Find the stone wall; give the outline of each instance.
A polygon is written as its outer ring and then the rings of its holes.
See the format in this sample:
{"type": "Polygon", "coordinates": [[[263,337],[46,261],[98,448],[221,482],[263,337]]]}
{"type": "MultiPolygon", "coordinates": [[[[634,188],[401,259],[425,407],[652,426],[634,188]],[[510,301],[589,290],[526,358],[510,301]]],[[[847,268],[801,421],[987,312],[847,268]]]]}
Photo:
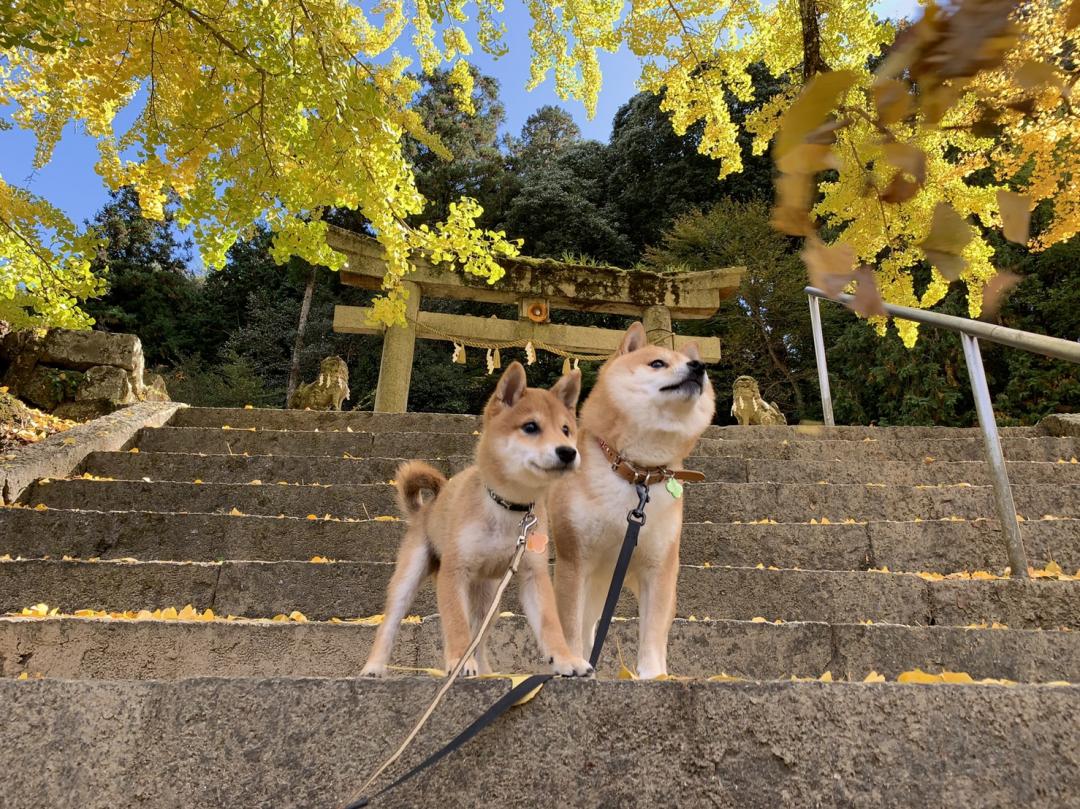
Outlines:
{"type": "Polygon", "coordinates": [[[60,329],[54,329],[44,333],[29,331],[9,333],[0,338],[0,386],[7,386],[10,393],[40,409],[61,417],[82,421],[110,413],[123,406],[142,401],[169,401],[169,396],[161,375],[146,373],[140,340],[136,335],[60,329]]]}

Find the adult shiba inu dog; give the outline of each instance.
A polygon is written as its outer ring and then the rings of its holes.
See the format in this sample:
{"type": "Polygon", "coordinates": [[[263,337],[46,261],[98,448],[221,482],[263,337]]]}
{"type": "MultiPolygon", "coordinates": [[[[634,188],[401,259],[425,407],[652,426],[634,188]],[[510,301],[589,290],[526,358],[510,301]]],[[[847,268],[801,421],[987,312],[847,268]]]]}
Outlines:
{"type": "Polygon", "coordinates": [[[635,482],[647,483],[651,500],[625,582],[639,602],[638,674],[642,679],[665,675],[668,632],[674,619],[683,509],[681,480],[700,479],[700,474],[681,471],[683,461],[712,419],[715,408],[713,390],[695,344],[687,344],[681,352],[649,344],[641,322],[629,327],[616,354],[602,366],[595,386],[582,407],[578,445],[582,461],[577,471],[554,484],[548,498],[552,535],[557,553],[555,584],[559,614],[571,650],[588,655],[626,529],[628,512],[638,504],[635,482]]]}
{"type": "MultiPolygon", "coordinates": [[[[384,676],[396,633],[422,581],[434,572],[447,671],[453,668],[465,652],[490,605],[496,589],[513,556],[524,517],[531,509],[538,521],[532,537],[544,539],[544,547],[524,552],[519,569],[519,591],[523,609],[540,647],[558,675],[586,676],[593,670],[579,653],[568,648],[559,619],[548,569],[546,493],[553,482],[571,473],[579,464],[574,411],[580,393],[581,377],[577,370],[560,378],[550,391],[527,387],[524,367],[515,361],[504,372],[483,413],[483,430],[476,449],[476,463],[448,480],[438,470],[416,460],[403,464],[396,473],[399,505],[409,524],[388,590],[384,621],[380,625],[362,675],[384,676]],[[425,502],[421,494],[426,490],[435,495],[425,502]]],[[[463,670],[466,675],[489,672],[485,640],[463,670]]]]}

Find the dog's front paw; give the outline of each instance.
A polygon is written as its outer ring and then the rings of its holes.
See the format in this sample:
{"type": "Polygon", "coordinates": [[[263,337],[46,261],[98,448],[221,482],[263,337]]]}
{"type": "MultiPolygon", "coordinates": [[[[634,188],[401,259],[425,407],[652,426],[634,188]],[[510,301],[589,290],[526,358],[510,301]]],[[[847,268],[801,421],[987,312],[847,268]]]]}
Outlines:
{"type": "Polygon", "coordinates": [[[377,663],[368,662],[361,670],[360,675],[362,677],[373,678],[382,678],[386,676],[387,670],[386,665],[377,663]]]}
{"type": "Polygon", "coordinates": [[[568,677],[586,677],[591,676],[595,673],[593,668],[585,659],[578,657],[569,656],[565,657],[554,657],[550,659],[553,672],[558,675],[568,677]]]}
{"type": "MultiPolygon", "coordinates": [[[[479,672],[479,666],[475,656],[471,656],[465,663],[459,675],[467,677],[476,676],[479,672]]],[[[447,659],[447,672],[452,671],[457,664],[460,658],[447,659]]]]}

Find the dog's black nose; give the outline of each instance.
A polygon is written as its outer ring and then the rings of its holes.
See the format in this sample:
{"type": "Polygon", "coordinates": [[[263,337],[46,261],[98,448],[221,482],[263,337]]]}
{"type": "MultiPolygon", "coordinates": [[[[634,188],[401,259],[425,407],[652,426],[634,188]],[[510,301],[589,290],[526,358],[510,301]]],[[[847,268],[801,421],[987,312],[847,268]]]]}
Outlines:
{"type": "Polygon", "coordinates": [[[704,376],[705,370],[705,364],[698,360],[691,360],[686,364],[691,374],[698,377],[704,376]]]}
{"type": "Polygon", "coordinates": [[[567,465],[573,462],[577,455],[577,451],[574,447],[568,446],[560,446],[555,449],[556,454],[561,462],[567,465]]]}

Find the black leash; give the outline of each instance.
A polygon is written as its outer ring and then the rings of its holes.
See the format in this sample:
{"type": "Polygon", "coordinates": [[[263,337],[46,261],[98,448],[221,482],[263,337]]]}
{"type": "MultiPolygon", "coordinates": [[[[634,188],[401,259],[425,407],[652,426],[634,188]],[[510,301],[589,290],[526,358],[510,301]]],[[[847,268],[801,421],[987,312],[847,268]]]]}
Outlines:
{"type": "MultiPolygon", "coordinates": [[[[511,689],[447,744],[388,785],[369,797],[361,797],[346,805],[343,809],[360,809],[369,805],[371,801],[394,789],[464,745],[486,727],[491,724],[527,695],[557,675],[551,674],[540,674],[530,676],[511,689]]],[[[645,524],[645,507],[649,500],[649,487],[640,483],[635,486],[639,500],[638,505],[627,514],[627,528],[599,622],[590,656],[590,664],[595,668],[605,642],[611,620],[621,592],[632,555],[637,544],[641,527],[645,524]]]]}

